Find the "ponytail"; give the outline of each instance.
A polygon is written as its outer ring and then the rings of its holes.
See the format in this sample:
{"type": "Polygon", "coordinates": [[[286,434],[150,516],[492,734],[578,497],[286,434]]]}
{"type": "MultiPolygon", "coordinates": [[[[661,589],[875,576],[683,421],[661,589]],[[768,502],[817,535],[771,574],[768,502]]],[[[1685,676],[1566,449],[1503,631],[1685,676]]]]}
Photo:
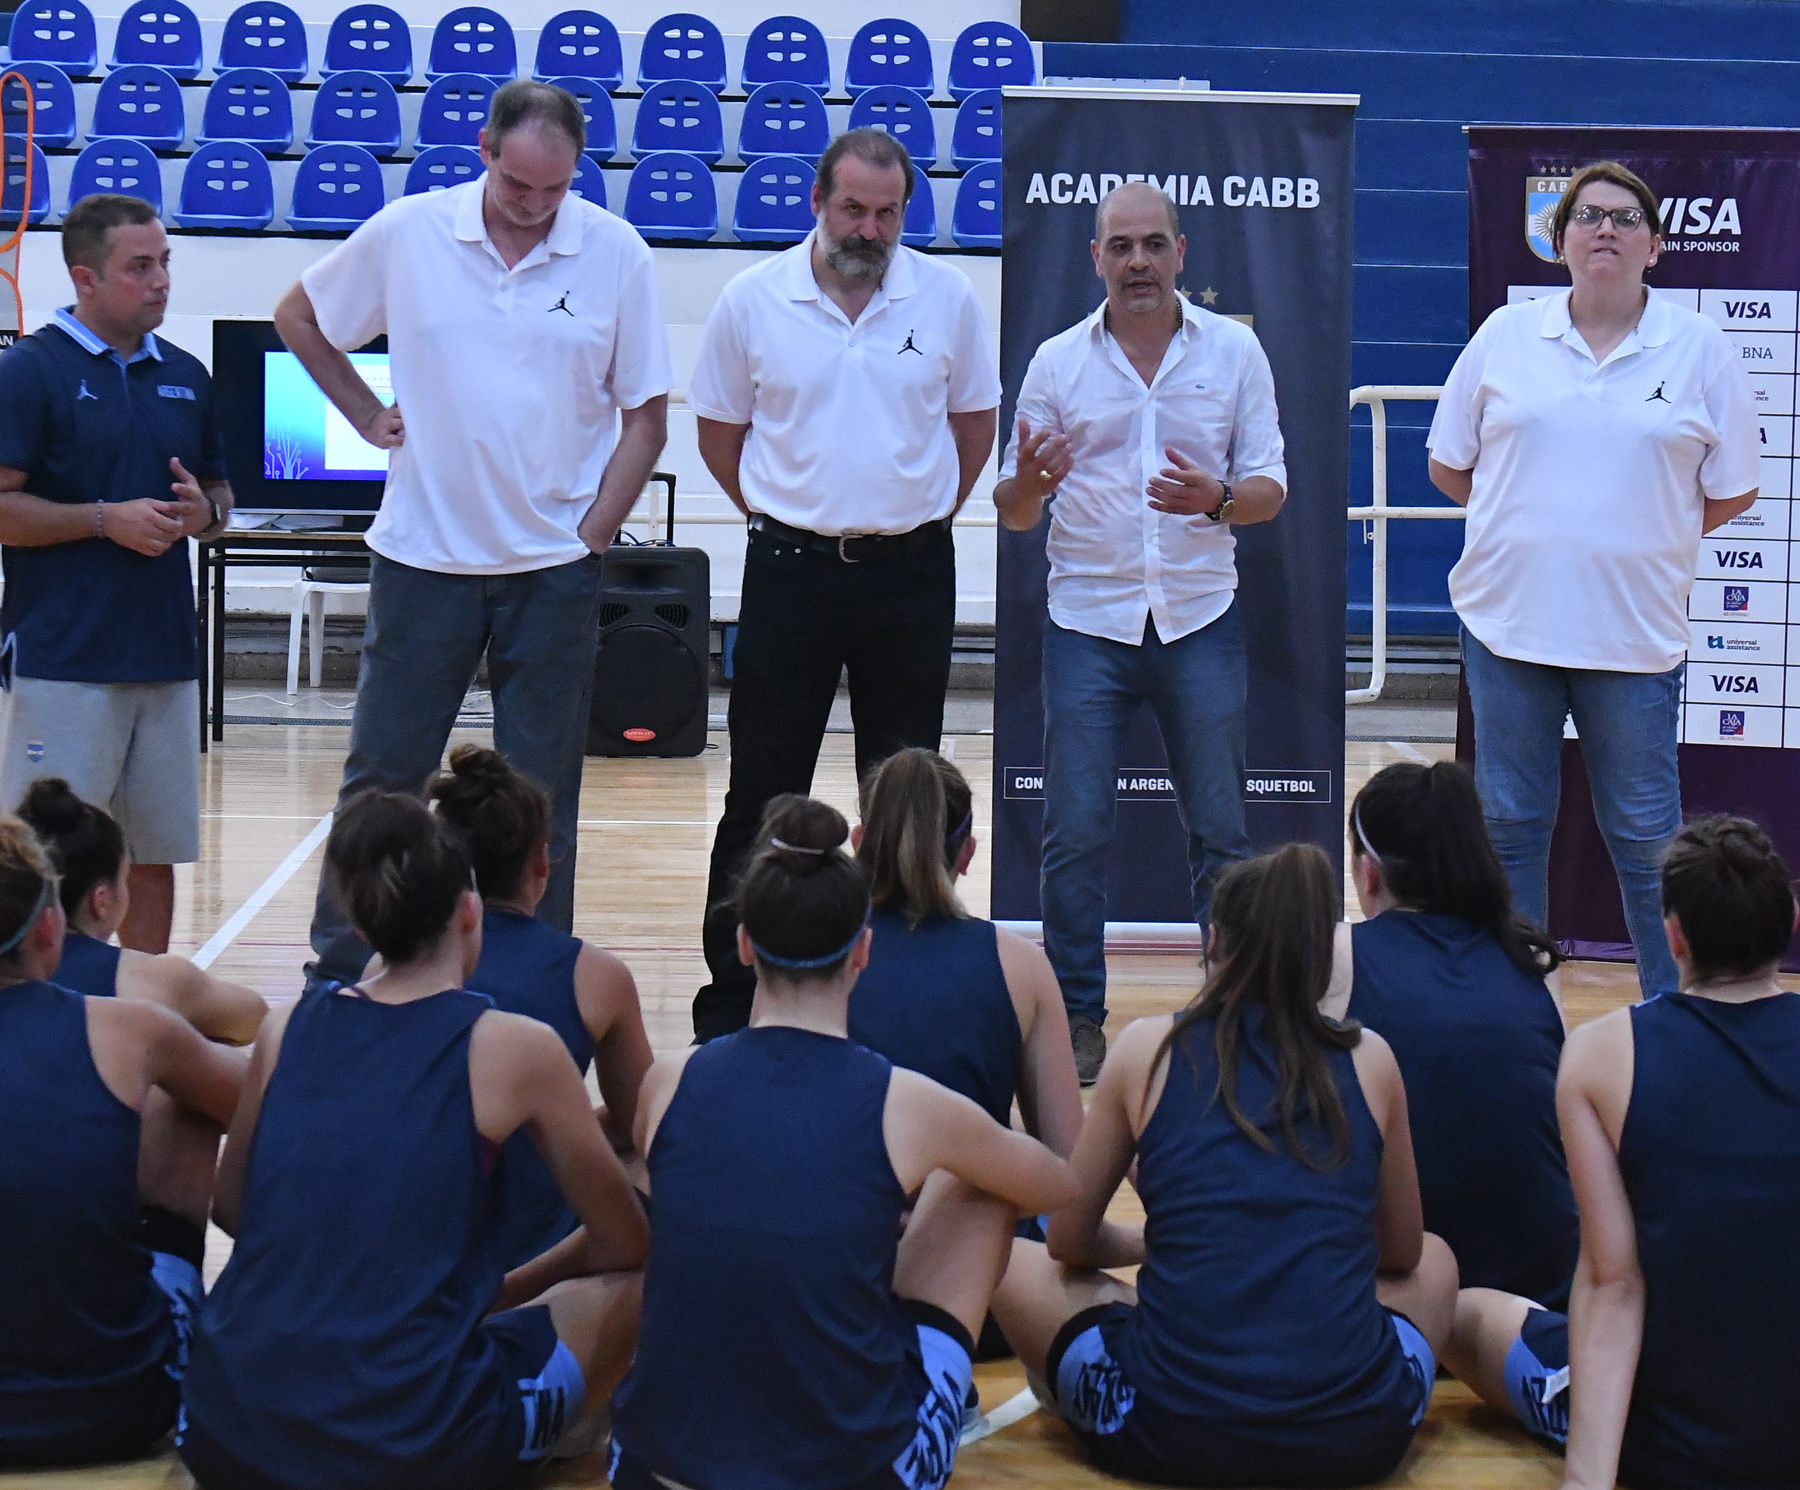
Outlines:
{"type": "Polygon", "coordinates": [[[841,971],[867,923],[870,907],[868,877],[863,865],[843,850],[849,829],[840,812],[816,800],[790,794],[773,799],[766,810],[758,842],[739,886],[738,905],[740,920],[751,941],[759,969],[798,982],[830,980],[841,971]]]}
{"type": "Polygon", "coordinates": [[[32,782],[18,808],[18,817],[34,829],[43,842],[60,877],[60,899],[67,916],[75,916],[94,887],[117,879],[125,859],[126,843],[118,823],[105,811],[80,799],[64,779],[46,776],[32,782]]]}
{"type": "Polygon", "coordinates": [[[326,845],[325,864],[329,883],[358,932],[392,967],[411,961],[438,941],[449,925],[463,894],[473,889],[467,851],[448,827],[415,796],[366,790],[338,812],[326,845]]]}
{"type": "Polygon", "coordinates": [[[972,829],[972,792],[958,767],[935,752],[909,746],[882,762],[865,777],[861,791],[862,841],[857,855],[870,873],[872,905],[902,911],[914,926],[927,919],[967,917],[954,886],[954,868],[972,829]]]}

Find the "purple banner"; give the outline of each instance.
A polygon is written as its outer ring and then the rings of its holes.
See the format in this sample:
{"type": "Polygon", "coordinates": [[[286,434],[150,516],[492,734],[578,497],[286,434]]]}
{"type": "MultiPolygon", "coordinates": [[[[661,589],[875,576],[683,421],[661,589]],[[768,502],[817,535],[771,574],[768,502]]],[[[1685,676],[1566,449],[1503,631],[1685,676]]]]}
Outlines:
{"type": "MultiPolygon", "coordinates": [[[[1800,316],[1800,131],[1557,127],[1484,127],[1470,130],[1470,330],[1501,305],[1568,286],[1548,242],[1549,219],[1571,174],[1591,160],[1616,159],[1643,177],[1662,202],[1665,250],[1648,278],[1654,290],[1715,319],[1738,348],[1756,391],[1764,446],[1759,500],[1751,509],[1705,538],[1689,610],[1692,638],[1683,697],[1679,753],[1684,813],[1734,812],[1763,822],[1790,865],[1800,870],[1800,557],[1789,565],[1790,538],[1800,551],[1800,530],[1793,526],[1796,345],[1800,316]]],[[[1564,749],[1562,802],[1552,850],[1550,932],[1583,956],[1632,956],[1612,865],[1595,821],[1577,741],[1564,749]]],[[[1474,741],[1465,698],[1458,725],[1458,757],[1472,759],[1474,741]]],[[[1800,937],[1786,965],[1800,967],[1800,937]]]]}

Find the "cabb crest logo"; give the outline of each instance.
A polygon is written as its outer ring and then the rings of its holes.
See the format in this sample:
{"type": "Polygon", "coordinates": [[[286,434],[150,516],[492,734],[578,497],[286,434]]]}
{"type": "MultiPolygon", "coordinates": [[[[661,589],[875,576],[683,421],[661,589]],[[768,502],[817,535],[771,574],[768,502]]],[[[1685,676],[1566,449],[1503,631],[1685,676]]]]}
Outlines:
{"type": "Polygon", "coordinates": [[[1546,262],[1555,262],[1557,257],[1552,238],[1552,226],[1555,213],[1572,177],[1534,175],[1526,179],[1526,238],[1534,254],[1546,262]]]}

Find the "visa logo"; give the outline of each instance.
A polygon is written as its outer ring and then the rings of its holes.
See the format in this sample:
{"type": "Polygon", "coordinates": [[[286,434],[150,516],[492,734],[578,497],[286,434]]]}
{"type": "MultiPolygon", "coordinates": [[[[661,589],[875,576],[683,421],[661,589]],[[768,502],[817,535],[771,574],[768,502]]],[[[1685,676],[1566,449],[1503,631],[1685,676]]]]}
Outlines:
{"type": "Polygon", "coordinates": [[[1723,609],[1727,611],[1747,611],[1749,607],[1749,591],[1747,586],[1728,586],[1723,587],[1723,609]]]}
{"type": "Polygon", "coordinates": [[[1742,550],[1714,550],[1718,566],[1726,569],[1755,570],[1764,568],[1763,555],[1759,552],[1742,550]]]}
{"type": "Polygon", "coordinates": [[[1724,736],[1743,736],[1745,729],[1745,713],[1740,710],[1721,710],[1719,717],[1719,735],[1724,736]]]}
{"type": "Polygon", "coordinates": [[[1772,319],[1771,304],[1767,301],[1734,301],[1726,300],[1724,304],[1725,313],[1728,319],[1772,319]]]}
{"type": "Polygon", "coordinates": [[[1759,694],[1758,680],[1753,676],[1711,674],[1711,679],[1715,693],[1759,694]]]}

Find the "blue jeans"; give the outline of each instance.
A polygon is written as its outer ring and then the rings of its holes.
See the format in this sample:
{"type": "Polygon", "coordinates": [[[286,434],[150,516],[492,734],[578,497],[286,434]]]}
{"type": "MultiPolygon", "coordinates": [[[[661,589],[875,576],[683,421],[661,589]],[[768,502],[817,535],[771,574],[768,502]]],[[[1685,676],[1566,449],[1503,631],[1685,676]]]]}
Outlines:
{"type": "Polygon", "coordinates": [[[1548,924],[1550,846],[1560,800],[1564,720],[1572,715],[1580,740],[1596,818],[1618,875],[1626,923],[1637,954],[1640,986],[1645,998],[1678,990],[1678,975],[1664,932],[1660,885],[1660,857],[1682,824],[1676,740],[1683,666],[1660,674],[1562,668],[1498,657],[1465,629],[1461,648],[1474,715],[1477,787],[1490,837],[1511,885],[1516,911],[1542,928],[1548,924]]]}
{"type": "Polygon", "coordinates": [[[1134,646],[1062,628],[1046,617],[1041,686],[1045,718],[1045,797],[1040,892],[1046,948],[1070,1015],[1103,1023],[1105,1016],[1104,928],[1107,917],[1106,871],[1116,817],[1116,776],[1128,725],[1142,704],[1150,705],[1162,734],[1188,843],[1193,913],[1203,931],[1209,924],[1213,885],[1229,863],[1250,856],[1242,796],[1247,665],[1241,615],[1236,601],[1217,621],[1172,643],[1163,643],[1148,620],[1143,643],[1134,646]]]}
{"type": "MultiPolygon", "coordinates": [[[[455,575],[421,570],[377,556],[372,559],[367,620],[347,762],[338,800],[340,807],[365,789],[418,793],[440,765],[448,738],[485,651],[494,709],[494,746],[515,768],[545,789],[552,799],[551,876],[538,915],[561,930],[571,930],[578,807],[596,642],[601,560],[593,555],[567,564],[506,576],[455,575]]],[[[308,967],[309,984],[324,980],[352,982],[360,976],[372,952],[347,920],[322,876],[310,932],[317,962],[308,967]]]]}

